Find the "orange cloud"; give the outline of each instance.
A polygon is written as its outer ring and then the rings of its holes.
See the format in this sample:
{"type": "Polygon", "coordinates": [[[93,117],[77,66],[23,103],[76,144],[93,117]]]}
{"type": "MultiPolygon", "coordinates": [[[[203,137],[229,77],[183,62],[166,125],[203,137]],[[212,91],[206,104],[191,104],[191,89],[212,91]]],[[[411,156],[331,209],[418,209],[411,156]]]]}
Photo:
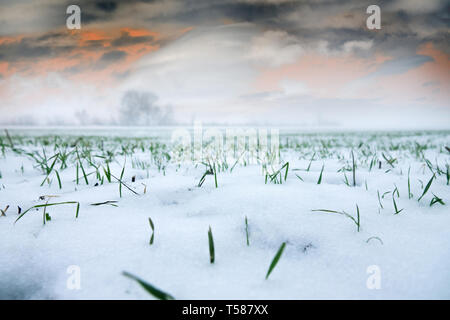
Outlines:
{"type": "Polygon", "coordinates": [[[301,56],[297,62],[279,67],[263,69],[253,85],[255,91],[271,91],[282,90],[281,85],[284,80],[292,80],[300,82],[307,87],[307,93],[320,98],[332,98],[347,97],[367,99],[381,99],[385,104],[392,105],[399,103],[429,103],[447,106],[450,98],[450,56],[434,47],[430,42],[417,49],[417,54],[431,57],[434,61],[429,61],[404,73],[379,76],[371,81],[360,81],[364,79],[390,58],[378,52],[372,59],[357,57],[351,55],[329,56],[319,54],[315,55],[311,54],[301,56]]]}
{"type": "Polygon", "coordinates": [[[407,103],[423,103],[448,107],[448,102],[450,99],[450,55],[436,49],[430,42],[417,49],[417,54],[425,55],[433,58],[433,61],[429,61],[419,66],[404,73],[391,75],[383,77],[382,81],[378,81],[365,89],[361,94],[366,95],[376,95],[383,96],[384,100],[392,102],[407,103]]]}
{"type": "MultiPolygon", "coordinates": [[[[98,83],[102,79],[108,81],[114,73],[123,72],[127,70],[130,66],[134,62],[144,55],[148,53],[159,49],[159,45],[155,42],[162,37],[159,33],[144,29],[122,28],[108,30],[86,29],[75,31],[66,30],[55,33],[57,36],[53,38],[49,35],[49,43],[44,44],[55,48],[72,45],[73,49],[67,52],[60,53],[56,56],[52,55],[39,57],[35,59],[21,59],[11,62],[0,62],[0,72],[3,77],[8,77],[14,74],[18,73],[29,76],[39,76],[51,72],[65,72],[64,75],[75,80],[92,81],[98,83]],[[123,59],[99,68],[97,63],[105,53],[114,50],[122,51],[127,54],[123,59]],[[113,45],[120,37],[126,35],[128,42],[122,45],[119,43],[113,45]],[[137,41],[133,44],[133,39],[146,39],[141,37],[148,37],[149,41],[137,41]],[[69,73],[71,72],[77,69],[78,72],[69,73]]],[[[15,37],[0,37],[0,45],[17,44],[25,38],[33,40],[38,39],[43,35],[19,35],[15,37]]]]}
{"type": "MultiPolygon", "coordinates": [[[[126,28],[96,29],[68,30],[55,31],[53,36],[49,34],[19,35],[15,37],[0,37],[0,45],[5,44],[18,43],[23,39],[34,41],[39,45],[58,49],[62,48],[73,47],[72,49],[47,56],[42,56],[35,59],[18,59],[11,62],[0,62],[0,72],[4,78],[16,74],[31,76],[40,76],[50,72],[60,72],[67,78],[73,80],[88,81],[97,84],[104,84],[115,80],[115,76],[125,72],[131,68],[132,64],[148,53],[158,50],[160,46],[159,42],[165,37],[161,34],[150,29],[126,28]],[[124,52],[123,57],[109,63],[101,60],[104,55],[113,51],[124,52]],[[45,43],[39,43],[40,37],[48,35],[45,43]]],[[[170,37],[176,38],[192,29],[192,26],[180,30],[170,37]]]]}
{"type": "Polygon", "coordinates": [[[279,67],[263,70],[254,85],[257,91],[269,91],[280,90],[280,83],[284,80],[293,80],[301,82],[307,86],[311,94],[321,97],[327,97],[339,95],[341,91],[347,84],[368,74],[373,71],[381,64],[390,58],[380,54],[376,55],[375,60],[370,60],[356,57],[349,54],[338,56],[317,55],[309,54],[301,57],[297,62],[279,67]]]}

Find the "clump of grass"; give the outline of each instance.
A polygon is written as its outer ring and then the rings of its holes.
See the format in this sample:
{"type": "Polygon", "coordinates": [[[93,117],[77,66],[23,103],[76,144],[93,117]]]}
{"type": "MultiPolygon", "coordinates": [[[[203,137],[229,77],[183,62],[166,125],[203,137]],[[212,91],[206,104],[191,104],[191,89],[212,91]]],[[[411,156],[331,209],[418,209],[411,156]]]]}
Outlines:
{"type": "Polygon", "coordinates": [[[209,159],[207,163],[203,162],[201,163],[206,166],[206,170],[199,182],[198,187],[201,187],[205,180],[207,175],[214,175],[214,180],[215,188],[218,188],[218,186],[217,171],[223,170],[227,168],[228,168],[228,164],[224,161],[222,165],[219,163],[213,162],[212,166],[209,159]]]}
{"type": "Polygon", "coordinates": [[[267,280],[269,276],[273,270],[276,266],[281,257],[286,245],[286,242],[283,242],[279,248],[270,265],[265,278],[267,280]]]}
{"type": "Polygon", "coordinates": [[[108,182],[111,183],[111,171],[109,165],[109,163],[106,163],[106,170],[104,167],[103,170],[108,182]]]}
{"type": "MultiPolygon", "coordinates": [[[[45,182],[45,181],[49,181],[49,177],[53,170],[56,163],[58,159],[58,154],[56,154],[53,156],[47,159],[46,158],[45,151],[44,154],[44,158],[40,163],[40,164],[44,171],[46,175],[44,179],[41,183],[40,186],[43,186],[45,182]],[[48,161],[52,160],[53,159],[52,165],[48,166],[48,161]]],[[[59,174],[57,174],[58,178],[59,180],[59,174]]],[[[60,182],[59,182],[60,184],[62,183],[60,182]]]]}
{"type": "Polygon", "coordinates": [[[430,202],[430,207],[437,203],[442,204],[440,205],[445,205],[444,201],[433,193],[432,193],[434,197],[432,199],[430,202]]]}
{"type": "Polygon", "coordinates": [[[35,205],[26,210],[22,213],[19,216],[15,221],[14,223],[15,223],[20,219],[28,212],[34,208],[44,208],[44,225],[45,223],[45,212],[47,207],[61,205],[71,204],[75,204],[77,205],[76,208],[75,218],[78,218],[79,213],[80,203],[76,201],[69,201],[65,202],[53,203],[48,203],[48,202],[44,204],[35,205]]]}
{"type": "Polygon", "coordinates": [[[122,196],[122,185],[128,189],[130,191],[136,195],[138,195],[138,193],[131,188],[126,184],[123,181],[123,177],[125,169],[125,162],[123,168],[121,172],[120,178],[118,178],[114,175],[111,172],[111,176],[119,182],[119,194],[121,198],[122,196]]]}
{"type": "Polygon", "coordinates": [[[14,145],[11,137],[7,129],[3,130],[5,131],[5,134],[9,143],[11,148],[14,148],[14,145]]]}
{"type": "Polygon", "coordinates": [[[432,183],[435,177],[435,174],[433,174],[433,175],[430,179],[425,187],[425,188],[422,194],[418,199],[418,202],[423,198],[428,191],[431,186],[432,183]]]}
{"type": "Polygon", "coordinates": [[[160,300],[175,300],[175,298],[171,295],[159,289],[147,282],[132,274],[128,272],[124,271],[122,274],[126,277],[127,277],[135,281],[143,287],[148,293],[152,295],[156,298],[160,300]]]}
{"type": "Polygon", "coordinates": [[[283,182],[283,177],[282,173],[283,169],[285,170],[284,173],[284,181],[288,180],[287,179],[289,168],[289,162],[286,162],[281,168],[272,174],[266,173],[265,177],[265,181],[266,185],[269,177],[270,178],[270,182],[272,182],[276,184],[282,184],[283,182]]]}
{"type": "Polygon", "coordinates": [[[344,211],[338,211],[326,209],[315,209],[311,211],[316,212],[334,213],[343,215],[350,219],[356,224],[358,233],[360,230],[360,213],[358,205],[356,203],[356,218],[349,214],[344,211]]]}
{"type": "Polygon", "coordinates": [[[149,245],[152,245],[154,241],[154,224],[151,218],[149,217],[148,219],[150,227],[151,227],[152,231],[151,237],[149,241],[149,245]]]}
{"type": "Polygon", "coordinates": [[[213,236],[211,228],[211,226],[209,226],[208,235],[209,250],[210,258],[210,262],[212,265],[215,261],[215,254],[214,243],[213,236]]]}
{"type": "Polygon", "coordinates": [[[215,185],[216,189],[218,187],[217,178],[217,174],[215,166],[211,166],[211,164],[203,163],[207,168],[205,172],[200,179],[199,182],[197,186],[200,187],[202,186],[205,181],[207,175],[214,175],[215,185]]]}
{"type": "Polygon", "coordinates": [[[383,153],[382,152],[382,156],[387,163],[393,168],[395,168],[394,164],[397,160],[398,159],[389,156],[389,158],[383,153]]]}

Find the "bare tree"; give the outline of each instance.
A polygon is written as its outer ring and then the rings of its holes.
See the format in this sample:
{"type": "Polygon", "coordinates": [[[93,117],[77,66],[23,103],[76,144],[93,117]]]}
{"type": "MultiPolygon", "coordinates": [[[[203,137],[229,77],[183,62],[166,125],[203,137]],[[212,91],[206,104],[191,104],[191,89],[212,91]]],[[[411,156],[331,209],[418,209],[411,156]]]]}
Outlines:
{"type": "Polygon", "coordinates": [[[164,110],[156,104],[158,97],[150,92],[145,92],[130,90],[123,95],[119,112],[119,123],[123,125],[132,125],[147,126],[164,124],[168,124],[172,122],[172,111],[170,107],[164,110]]]}

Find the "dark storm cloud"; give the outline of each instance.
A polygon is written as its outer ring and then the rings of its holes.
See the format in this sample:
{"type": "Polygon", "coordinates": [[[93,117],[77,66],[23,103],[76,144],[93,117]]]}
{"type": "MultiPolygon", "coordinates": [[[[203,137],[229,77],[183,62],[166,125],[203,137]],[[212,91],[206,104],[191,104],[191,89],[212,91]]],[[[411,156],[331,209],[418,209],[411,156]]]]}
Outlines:
{"type": "MultiPolygon", "coordinates": [[[[185,0],[183,1],[177,1],[180,5],[180,9],[167,12],[159,16],[151,16],[145,21],[161,23],[166,22],[181,23],[189,25],[215,25],[218,23],[222,23],[225,18],[235,22],[250,22],[259,25],[263,25],[267,27],[281,27],[283,24],[280,18],[285,14],[299,7],[299,1],[282,1],[278,2],[266,1],[247,1],[225,0],[185,0]]],[[[135,3],[142,2],[149,2],[147,1],[135,1],[135,3]]]]}
{"type": "Polygon", "coordinates": [[[298,6],[298,2],[275,3],[265,2],[247,2],[217,1],[207,2],[207,5],[199,6],[193,5],[198,1],[189,1],[192,5],[192,9],[179,14],[175,17],[189,20],[192,19],[208,19],[211,17],[223,17],[232,19],[238,22],[249,22],[273,24],[277,24],[277,21],[281,15],[291,10],[295,10],[298,6]]]}
{"type": "Polygon", "coordinates": [[[217,0],[202,1],[196,0],[182,1],[182,8],[159,16],[147,18],[147,22],[169,22],[182,23],[188,25],[215,25],[226,19],[236,22],[248,22],[267,30],[283,30],[296,37],[305,45],[320,40],[327,41],[330,50],[339,50],[344,43],[350,41],[362,41],[370,39],[374,40],[374,46],[382,50],[391,51],[395,57],[404,55],[424,43],[430,41],[437,45],[446,52],[450,52],[448,37],[450,2],[437,0],[429,2],[392,0],[382,0],[377,2],[381,9],[382,30],[373,31],[366,28],[366,20],[368,16],[365,9],[374,2],[367,0],[352,0],[330,1],[326,0],[308,1],[271,1],[217,0]]]}
{"type": "MultiPolygon", "coordinates": [[[[66,32],[52,32],[54,31],[40,35],[30,36],[0,43],[0,61],[15,62],[26,60],[46,58],[50,58],[63,55],[71,55],[72,59],[78,57],[72,53],[76,49],[80,49],[79,44],[80,38],[78,34],[72,35],[66,32]]],[[[106,47],[113,50],[104,54],[101,60],[104,62],[121,59],[127,54],[124,51],[116,50],[117,49],[144,43],[155,44],[156,42],[152,36],[139,36],[133,37],[126,31],[122,31],[120,35],[115,38],[109,39],[109,38],[94,40],[84,40],[82,50],[104,52],[106,47]]]]}
{"type": "Polygon", "coordinates": [[[95,4],[98,9],[99,9],[106,12],[112,12],[116,10],[117,8],[117,2],[115,1],[99,1],[95,4]]]}
{"type": "Polygon", "coordinates": [[[60,39],[66,36],[65,35],[65,34],[61,32],[49,32],[45,34],[36,38],[36,41],[40,42],[43,41],[55,40],[60,39]]]}
{"type": "MultiPolygon", "coordinates": [[[[227,20],[231,22],[248,22],[263,30],[275,30],[284,31],[296,38],[303,47],[312,46],[319,41],[326,41],[329,50],[340,50],[347,41],[373,41],[373,47],[396,58],[416,51],[419,46],[426,42],[432,42],[436,47],[445,52],[450,52],[449,30],[450,24],[450,1],[441,0],[427,1],[409,0],[381,0],[377,2],[381,9],[382,30],[370,31],[365,26],[367,17],[366,10],[372,0],[342,0],[338,1],[322,0],[309,1],[261,0],[169,0],[165,1],[133,0],[126,1],[110,0],[100,0],[94,1],[80,0],[75,2],[81,7],[82,21],[82,28],[87,28],[94,23],[98,26],[107,22],[109,27],[136,27],[154,30],[154,26],[169,24],[185,27],[208,26],[222,24],[227,20]]],[[[65,22],[65,8],[74,2],[70,0],[58,1],[54,0],[40,6],[40,12],[49,12],[48,17],[43,17],[45,23],[52,27],[47,33],[43,33],[40,38],[32,40],[28,38],[22,43],[11,45],[4,44],[0,46],[0,56],[7,60],[12,60],[18,57],[28,57],[32,58],[54,53],[54,48],[50,49],[38,43],[42,41],[55,41],[65,36],[53,31],[56,27],[61,28],[65,22]]],[[[0,23],[8,29],[8,23],[17,23],[20,29],[21,18],[26,26],[27,15],[16,16],[14,20],[8,20],[6,15],[3,19],[1,15],[16,5],[29,2],[5,0],[1,3],[0,23]]],[[[110,43],[114,48],[154,41],[151,36],[133,37],[128,33],[124,33],[110,43]]],[[[103,46],[104,42],[95,40],[88,43],[89,48],[94,50],[103,46]]],[[[37,17],[26,10],[32,19],[37,17]]],[[[65,51],[62,47],[56,51],[65,51]]],[[[369,54],[363,52],[356,54],[369,54]]]]}
{"type": "Polygon", "coordinates": [[[113,50],[115,51],[110,51],[103,54],[95,63],[88,67],[94,70],[102,70],[114,63],[116,63],[124,59],[127,55],[127,53],[123,51],[117,50],[113,50]]]}
{"type": "Polygon", "coordinates": [[[36,38],[28,37],[22,38],[21,40],[10,42],[6,42],[0,45],[0,60],[3,60],[11,62],[17,61],[23,59],[35,59],[45,57],[47,58],[62,54],[69,53],[76,48],[76,45],[60,44],[62,45],[50,45],[45,40],[53,39],[54,35],[48,37],[40,37],[36,38]]]}
{"type": "Polygon", "coordinates": [[[114,50],[116,51],[111,51],[103,54],[101,58],[100,57],[99,62],[108,62],[106,63],[114,62],[118,61],[122,59],[127,55],[126,52],[118,50],[114,50]]]}

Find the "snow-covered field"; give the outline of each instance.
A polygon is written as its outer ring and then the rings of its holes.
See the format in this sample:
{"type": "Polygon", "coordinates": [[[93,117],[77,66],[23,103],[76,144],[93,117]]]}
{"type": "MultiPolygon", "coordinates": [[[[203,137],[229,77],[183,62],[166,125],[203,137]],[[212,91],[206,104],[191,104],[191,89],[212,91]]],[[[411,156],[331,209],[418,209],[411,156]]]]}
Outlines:
{"type": "Polygon", "coordinates": [[[251,164],[242,156],[236,165],[226,157],[210,159],[211,169],[207,163],[176,163],[170,141],[171,128],[147,130],[9,130],[9,138],[2,132],[0,146],[0,209],[8,208],[0,220],[0,299],[154,299],[137,283],[121,273],[127,271],[180,299],[371,299],[450,298],[450,194],[449,190],[450,132],[329,132],[321,133],[280,130],[280,164],[262,158],[251,164]],[[280,259],[267,280],[266,273],[282,242],[287,244],[280,259]],[[209,225],[213,235],[216,261],[211,265],[208,238],[209,225]],[[62,202],[70,203],[26,210],[34,206],[62,202]],[[148,244],[152,233],[148,217],[154,224],[154,243],[148,244]],[[207,174],[201,187],[199,182],[206,171],[217,174],[207,174]],[[315,210],[345,211],[348,215],[315,210]],[[81,288],[75,287],[78,274],[81,288]]]}

